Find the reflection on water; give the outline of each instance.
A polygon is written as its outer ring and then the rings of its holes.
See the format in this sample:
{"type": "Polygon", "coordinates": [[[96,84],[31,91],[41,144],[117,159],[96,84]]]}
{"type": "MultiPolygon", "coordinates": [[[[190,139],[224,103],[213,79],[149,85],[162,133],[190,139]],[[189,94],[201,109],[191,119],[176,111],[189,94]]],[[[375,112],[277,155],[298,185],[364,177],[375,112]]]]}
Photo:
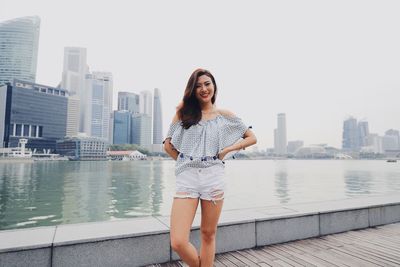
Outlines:
{"type": "Polygon", "coordinates": [[[289,194],[288,181],[287,161],[278,161],[276,164],[275,177],[275,181],[276,195],[281,203],[284,204],[289,202],[290,198],[289,194]]]}
{"type": "Polygon", "coordinates": [[[352,196],[353,195],[367,195],[371,193],[371,186],[373,182],[373,178],[370,171],[354,170],[348,170],[350,171],[346,171],[344,176],[345,180],[346,188],[346,195],[352,196]]]}
{"type": "MultiPolygon", "coordinates": [[[[169,214],[175,182],[173,161],[123,161],[119,162],[57,162],[11,163],[0,162],[0,229],[7,229],[60,224],[123,219],[131,217],[169,214]]],[[[271,161],[265,160],[244,161],[228,161],[226,165],[228,188],[224,205],[224,210],[265,206],[293,203],[339,199],[350,197],[400,193],[400,164],[389,164],[384,161],[337,161],[323,160],[319,161],[307,160],[271,161]]]]}

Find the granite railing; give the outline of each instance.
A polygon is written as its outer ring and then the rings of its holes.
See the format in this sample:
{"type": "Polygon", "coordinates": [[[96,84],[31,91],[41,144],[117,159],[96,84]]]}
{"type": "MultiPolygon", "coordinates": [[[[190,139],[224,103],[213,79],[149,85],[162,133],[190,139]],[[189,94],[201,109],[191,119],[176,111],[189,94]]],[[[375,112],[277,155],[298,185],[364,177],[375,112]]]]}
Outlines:
{"type": "MultiPolygon", "coordinates": [[[[0,266],[141,266],[149,264],[162,263],[177,259],[177,255],[171,250],[169,239],[169,217],[160,216],[102,222],[74,224],[13,230],[0,231],[0,266]]],[[[220,253],[308,238],[392,223],[400,221],[400,195],[391,195],[318,202],[296,204],[223,211],[218,226],[216,252],[220,253]]],[[[199,214],[197,214],[192,228],[191,241],[198,249],[199,246],[199,214]]]]}

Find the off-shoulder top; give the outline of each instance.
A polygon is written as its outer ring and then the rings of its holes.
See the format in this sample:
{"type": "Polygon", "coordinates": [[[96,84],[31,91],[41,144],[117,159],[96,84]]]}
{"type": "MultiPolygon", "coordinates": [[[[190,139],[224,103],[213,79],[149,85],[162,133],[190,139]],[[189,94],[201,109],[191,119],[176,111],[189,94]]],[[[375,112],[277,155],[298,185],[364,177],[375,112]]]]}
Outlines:
{"type": "Polygon", "coordinates": [[[229,116],[218,114],[215,118],[207,120],[201,120],[198,124],[194,125],[187,129],[182,126],[182,121],[180,120],[170,125],[167,135],[165,139],[171,138],[170,142],[179,153],[176,162],[175,174],[177,175],[188,168],[204,168],[219,164],[223,165],[225,163],[217,157],[218,153],[228,146],[232,145],[243,137],[248,128],[252,128],[246,126],[239,117],[233,116],[229,116]]]}

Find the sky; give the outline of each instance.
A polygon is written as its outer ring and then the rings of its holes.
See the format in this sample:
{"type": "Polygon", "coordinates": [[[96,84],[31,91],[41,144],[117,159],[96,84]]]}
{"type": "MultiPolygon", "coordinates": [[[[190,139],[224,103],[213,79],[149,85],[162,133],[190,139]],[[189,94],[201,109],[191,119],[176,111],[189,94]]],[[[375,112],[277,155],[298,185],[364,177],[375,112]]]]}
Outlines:
{"type": "Polygon", "coordinates": [[[117,109],[117,91],[137,92],[157,88],[161,90],[164,136],[174,115],[176,106],[181,99],[188,79],[193,70],[200,67],[210,70],[216,78],[218,88],[217,107],[227,109],[239,116],[248,125],[252,125],[258,140],[257,148],[262,149],[273,146],[273,131],[277,126],[277,113],[286,113],[288,141],[303,140],[306,145],[322,143],[341,148],[343,120],[352,116],[369,122],[370,132],[382,135],[391,128],[400,130],[400,5],[400,1],[340,1],[239,1],[235,0],[205,1],[174,0],[166,1],[137,1],[17,0],[0,0],[0,22],[18,17],[36,15],[41,18],[38,61],[36,83],[57,86],[61,79],[64,46],[86,47],[88,64],[91,71],[111,71],[114,78],[114,108],[117,109]]]}

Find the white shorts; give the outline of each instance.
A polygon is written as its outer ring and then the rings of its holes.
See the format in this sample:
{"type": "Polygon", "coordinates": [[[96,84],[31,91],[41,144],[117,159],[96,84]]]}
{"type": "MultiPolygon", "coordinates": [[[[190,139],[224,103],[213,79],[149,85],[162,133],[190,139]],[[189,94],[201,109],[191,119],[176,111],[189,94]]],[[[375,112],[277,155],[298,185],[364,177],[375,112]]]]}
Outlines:
{"type": "Polygon", "coordinates": [[[225,173],[225,167],[220,165],[215,165],[210,167],[204,168],[189,168],[180,173],[176,177],[176,191],[175,198],[199,198],[205,200],[209,200],[216,204],[216,201],[224,199],[224,193],[226,188],[225,173]]]}

